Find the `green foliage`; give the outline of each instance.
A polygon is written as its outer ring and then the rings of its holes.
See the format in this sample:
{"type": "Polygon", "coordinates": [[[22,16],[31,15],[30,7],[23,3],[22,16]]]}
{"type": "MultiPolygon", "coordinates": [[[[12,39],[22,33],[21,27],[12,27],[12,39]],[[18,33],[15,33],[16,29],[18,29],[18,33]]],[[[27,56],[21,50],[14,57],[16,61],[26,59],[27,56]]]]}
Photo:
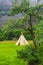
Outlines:
{"type": "Polygon", "coordinates": [[[27,6],[29,6],[29,2],[30,1],[26,0],[21,1],[21,4],[18,4],[17,1],[18,0],[16,0],[16,4],[14,0],[14,3],[11,9],[11,15],[13,15],[23,12],[28,11],[29,7],[27,6]],[[26,6],[26,7],[25,8],[25,6],[26,6]]]}
{"type": "Polygon", "coordinates": [[[34,29],[35,33],[35,34],[37,42],[38,43],[41,45],[42,42],[43,44],[43,20],[41,20],[40,23],[34,26],[35,30],[34,29]]]}
{"type": "MultiPolygon", "coordinates": [[[[27,25],[28,25],[28,22],[27,23],[23,22],[24,21],[24,17],[23,20],[19,19],[18,20],[8,20],[8,22],[0,29],[0,40],[11,40],[15,38],[18,39],[22,31],[23,33],[26,38],[26,39],[31,40],[32,38],[31,38],[31,35],[30,32],[28,30],[26,30],[28,27],[27,25]],[[20,20],[21,20],[21,21],[20,20]],[[22,22],[23,22],[23,23],[22,22]],[[24,24],[23,24],[24,23],[24,24]]],[[[40,43],[43,42],[43,21],[40,21],[40,23],[34,26],[33,26],[34,32],[35,32],[35,37],[36,37],[37,43],[40,43]]]]}
{"type": "Polygon", "coordinates": [[[0,40],[2,40],[2,33],[0,28],[0,40]]]}
{"type": "Polygon", "coordinates": [[[28,24],[28,22],[25,24],[25,21],[23,25],[24,18],[22,19],[15,20],[17,19],[12,20],[8,20],[6,24],[3,26],[2,26],[0,34],[0,41],[1,39],[4,40],[9,40],[18,39],[22,31],[23,33],[26,38],[27,39],[31,39],[31,36],[29,31],[27,29],[27,31],[24,29],[28,27],[26,24],[28,24]],[[28,34],[29,34],[29,35],[28,36],[28,34]]]}
{"type": "MultiPolygon", "coordinates": [[[[34,7],[30,6],[30,3],[28,2],[28,0],[24,0],[18,6],[17,0],[16,0],[16,3],[14,3],[11,10],[11,15],[15,15],[21,13],[22,15],[24,15],[24,18],[26,14],[26,18],[23,19],[23,22],[25,21],[26,22],[28,21],[29,26],[28,27],[27,29],[29,30],[29,32],[31,33],[31,36],[35,47],[36,47],[36,40],[35,40],[35,35],[34,35],[33,24],[41,21],[40,20],[42,20],[43,19],[43,15],[42,14],[43,11],[42,12],[40,8],[42,8],[43,9],[41,5],[38,5],[38,3],[37,4],[36,6],[33,6],[34,7]]],[[[39,2],[39,1],[38,2],[39,2]]],[[[24,23],[23,23],[24,24],[24,23]]],[[[21,24],[20,24],[21,25],[21,24]]],[[[25,28],[26,29],[26,28],[25,28]]]]}
{"type": "MultiPolygon", "coordinates": [[[[16,42],[15,41],[3,41],[3,42],[0,42],[0,65],[12,65],[13,64],[13,65],[27,65],[27,60],[29,64],[28,65],[29,65],[30,63],[32,63],[36,61],[37,62],[36,60],[38,60],[38,63],[40,63],[39,65],[43,65],[43,42],[39,48],[39,45],[37,45],[38,46],[37,49],[34,49],[34,47],[30,46],[27,47],[27,46],[17,46],[15,45],[16,42]],[[17,51],[19,54],[17,54],[17,51]],[[17,58],[19,56],[19,58],[17,58]],[[26,59],[26,62],[25,62],[26,59]],[[22,59],[24,59],[22,60],[22,59]],[[22,51],[21,50],[22,50],[22,51]],[[18,52],[19,51],[19,52],[18,52]],[[24,60],[24,61],[23,60],[24,60]],[[34,61],[35,60],[35,61],[34,61]]],[[[36,64],[37,65],[37,64],[36,64]]]]}
{"type": "Polygon", "coordinates": [[[13,27],[13,23],[12,25],[11,21],[8,21],[1,29],[2,34],[0,35],[2,35],[2,39],[5,40],[9,40],[13,38],[14,37],[14,33],[12,29],[13,27]]]}
{"type": "Polygon", "coordinates": [[[37,48],[32,47],[34,46],[26,47],[26,48],[19,51],[17,51],[18,55],[18,58],[28,62],[28,65],[41,65],[39,64],[43,65],[43,59],[42,61],[43,57],[43,49],[42,51],[43,46],[43,44],[40,48],[39,45],[37,45],[37,48]]]}
{"type": "MultiPolygon", "coordinates": [[[[43,9],[43,5],[38,5],[38,2],[37,5],[32,7],[31,5],[30,7],[30,2],[27,0],[23,0],[18,6],[17,0],[16,0],[16,4],[14,0],[14,3],[11,9],[11,15],[15,15],[20,13],[23,14],[28,14],[26,15],[31,16],[29,15],[33,16],[38,19],[41,19],[42,15],[41,17],[41,14],[43,10],[41,9],[43,9]]],[[[30,17],[28,17],[28,18],[29,18],[30,17]]],[[[33,22],[33,21],[32,20],[32,22],[33,22]]]]}

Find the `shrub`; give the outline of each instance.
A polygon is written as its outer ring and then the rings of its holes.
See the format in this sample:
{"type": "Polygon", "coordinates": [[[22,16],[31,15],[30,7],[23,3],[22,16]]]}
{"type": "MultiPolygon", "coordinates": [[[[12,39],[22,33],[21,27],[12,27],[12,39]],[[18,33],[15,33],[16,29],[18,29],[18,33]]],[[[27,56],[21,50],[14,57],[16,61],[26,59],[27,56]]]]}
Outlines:
{"type": "Polygon", "coordinates": [[[37,45],[37,48],[32,47],[34,46],[29,46],[24,49],[23,49],[19,51],[17,51],[18,55],[17,57],[21,59],[23,59],[23,60],[28,62],[28,65],[39,65],[39,64],[43,65],[43,49],[42,51],[43,47],[43,46],[41,46],[37,45]]]}

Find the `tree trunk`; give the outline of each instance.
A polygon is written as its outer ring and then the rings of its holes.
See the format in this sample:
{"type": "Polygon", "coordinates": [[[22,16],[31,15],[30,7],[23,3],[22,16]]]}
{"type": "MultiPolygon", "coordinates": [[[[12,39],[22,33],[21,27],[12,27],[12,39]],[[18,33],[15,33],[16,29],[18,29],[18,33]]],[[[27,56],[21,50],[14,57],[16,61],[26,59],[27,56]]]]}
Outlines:
{"type": "Polygon", "coordinates": [[[30,31],[32,38],[34,46],[36,47],[36,44],[35,37],[32,25],[32,21],[31,20],[32,18],[30,14],[30,23],[29,21],[30,27],[30,31]]]}
{"type": "Polygon", "coordinates": [[[36,47],[36,45],[35,36],[33,31],[32,28],[30,32],[31,34],[34,46],[36,47]]]}

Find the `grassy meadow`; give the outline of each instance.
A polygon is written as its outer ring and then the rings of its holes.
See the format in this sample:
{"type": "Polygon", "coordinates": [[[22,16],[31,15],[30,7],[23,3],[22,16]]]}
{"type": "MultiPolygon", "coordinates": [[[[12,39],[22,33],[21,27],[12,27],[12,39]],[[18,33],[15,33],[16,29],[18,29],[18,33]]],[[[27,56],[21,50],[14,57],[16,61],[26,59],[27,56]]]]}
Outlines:
{"type": "MultiPolygon", "coordinates": [[[[16,41],[0,41],[0,65],[27,65],[27,62],[25,62],[17,58],[17,50],[20,50],[26,47],[24,46],[17,46],[15,45],[16,41]]],[[[29,41],[30,45],[32,41],[29,41]]]]}

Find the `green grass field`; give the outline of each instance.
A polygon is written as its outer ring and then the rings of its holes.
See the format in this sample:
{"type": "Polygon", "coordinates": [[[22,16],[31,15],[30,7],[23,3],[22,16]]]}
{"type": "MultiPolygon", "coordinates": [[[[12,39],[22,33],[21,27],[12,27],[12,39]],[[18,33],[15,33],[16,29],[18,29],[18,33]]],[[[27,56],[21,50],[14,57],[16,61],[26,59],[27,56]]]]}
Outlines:
{"type": "Polygon", "coordinates": [[[0,40],[0,65],[27,65],[27,62],[25,62],[17,58],[17,50],[21,50],[22,49],[26,47],[24,46],[17,46],[15,45],[16,41],[7,41],[1,42],[0,40]]]}

